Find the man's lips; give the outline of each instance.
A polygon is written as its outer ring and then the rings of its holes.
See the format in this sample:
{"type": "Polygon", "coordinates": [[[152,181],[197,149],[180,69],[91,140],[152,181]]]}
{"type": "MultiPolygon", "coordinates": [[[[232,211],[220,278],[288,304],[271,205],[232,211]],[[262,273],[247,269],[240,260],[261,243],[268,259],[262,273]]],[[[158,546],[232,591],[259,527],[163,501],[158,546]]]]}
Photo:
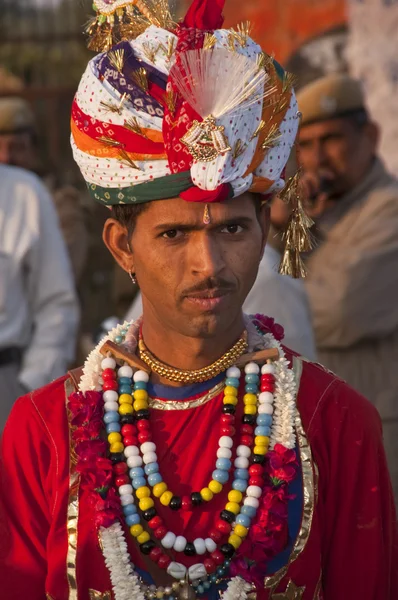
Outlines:
{"type": "Polygon", "coordinates": [[[185,299],[194,304],[200,308],[204,310],[211,310],[217,307],[223,303],[229,294],[230,294],[231,290],[223,290],[219,289],[217,290],[210,290],[192,293],[187,295],[185,299]]]}

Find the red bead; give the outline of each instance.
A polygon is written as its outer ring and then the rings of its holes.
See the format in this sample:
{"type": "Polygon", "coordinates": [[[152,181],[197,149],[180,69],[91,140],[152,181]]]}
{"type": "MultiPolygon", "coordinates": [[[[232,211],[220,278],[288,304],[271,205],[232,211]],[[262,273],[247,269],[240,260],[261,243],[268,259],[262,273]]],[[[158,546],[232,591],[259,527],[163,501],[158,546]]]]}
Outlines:
{"type": "Polygon", "coordinates": [[[163,522],[161,518],[158,516],[156,516],[148,522],[149,527],[154,530],[159,528],[159,527],[163,526],[163,522]]]}
{"type": "Polygon", "coordinates": [[[116,380],[116,374],[114,370],[110,369],[105,369],[102,373],[102,378],[104,381],[107,380],[116,380]]]}
{"type": "Polygon", "coordinates": [[[254,431],[254,430],[253,426],[244,424],[241,428],[241,433],[244,435],[253,435],[254,431]]]}
{"type": "Polygon", "coordinates": [[[224,563],[225,558],[223,554],[220,550],[217,549],[210,555],[216,564],[216,565],[220,565],[224,563]]]}
{"type": "Polygon", "coordinates": [[[115,478],[115,483],[117,487],[119,487],[123,485],[126,485],[130,483],[130,480],[128,475],[119,475],[119,476],[115,478]]]}
{"type": "Polygon", "coordinates": [[[159,540],[164,538],[168,531],[166,527],[162,526],[159,526],[154,532],[154,536],[159,540]]]}
{"type": "Polygon", "coordinates": [[[142,432],[138,434],[138,440],[140,444],[142,444],[144,443],[152,440],[152,434],[148,431],[142,431],[142,432]]]}
{"type": "Polygon", "coordinates": [[[112,390],[115,391],[118,389],[118,383],[114,380],[105,380],[102,387],[104,391],[112,390]]]}
{"type": "Polygon", "coordinates": [[[215,529],[214,529],[210,532],[209,537],[217,544],[221,542],[223,536],[221,532],[215,529]]]}
{"type": "Polygon", "coordinates": [[[232,528],[231,524],[221,519],[218,519],[216,523],[216,528],[223,534],[229,534],[232,528]]]}
{"type": "Polygon", "coordinates": [[[182,499],[182,510],[185,511],[191,511],[193,508],[193,506],[191,498],[188,496],[183,496],[182,499]]]}
{"type": "Polygon", "coordinates": [[[227,436],[231,437],[235,435],[236,431],[234,427],[230,426],[226,426],[221,428],[221,435],[223,436],[227,436]]]}
{"type": "Polygon", "coordinates": [[[162,554],[159,559],[158,562],[158,566],[163,569],[167,569],[171,562],[171,558],[164,554],[162,554]]]}
{"type": "Polygon", "coordinates": [[[250,476],[262,476],[264,472],[264,468],[262,465],[258,464],[254,464],[249,467],[249,472],[250,476]]]}
{"type": "Polygon", "coordinates": [[[150,424],[148,420],[143,419],[139,421],[138,420],[137,427],[139,431],[148,430],[150,429],[150,424]]]}
{"type": "Polygon", "coordinates": [[[275,382],[275,378],[273,374],[263,374],[261,377],[261,383],[265,382],[269,383],[273,383],[275,382]]]}
{"type": "Polygon", "coordinates": [[[267,384],[262,384],[260,388],[260,391],[263,392],[269,392],[273,394],[275,389],[273,385],[267,384]]]}
{"type": "Polygon", "coordinates": [[[157,563],[163,553],[160,547],[156,547],[152,549],[149,555],[149,556],[153,562],[157,563]]]}
{"type": "Polygon", "coordinates": [[[123,439],[124,445],[125,447],[134,446],[138,446],[138,440],[136,437],[128,436],[123,439]]]}
{"type": "Polygon", "coordinates": [[[215,561],[210,558],[208,558],[204,560],[204,563],[203,563],[207,573],[209,574],[213,573],[216,569],[216,565],[215,561]]]}
{"type": "Polygon", "coordinates": [[[135,426],[130,424],[127,424],[122,426],[121,431],[122,435],[127,437],[131,435],[134,436],[136,432],[136,430],[135,426]]]}
{"type": "Polygon", "coordinates": [[[250,477],[249,482],[249,486],[257,486],[261,488],[263,487],[264,483],[264,481],[262,477],[256,476],[258,477],[250,477]]]}
{"type": "Polygon", "coordinates": [[[227,425],[233,425],[235,422],[235,416],[230,414],[223,414],[221,418],[221,423],[227,425]]]}
{"type": "Polygon", "coordinates": [[[121,462],[114,465],[113,470],[115,474],[120,475],[126,474],[128,470],[128,466],[126,463],[122,462],[121,462]]]}
{"type": "Polygon", "coordinates": [[[249,435],[243,435],[241,439],[241,444],[249,447],[253,445],[254,440],[253,436],[249,435]]]}

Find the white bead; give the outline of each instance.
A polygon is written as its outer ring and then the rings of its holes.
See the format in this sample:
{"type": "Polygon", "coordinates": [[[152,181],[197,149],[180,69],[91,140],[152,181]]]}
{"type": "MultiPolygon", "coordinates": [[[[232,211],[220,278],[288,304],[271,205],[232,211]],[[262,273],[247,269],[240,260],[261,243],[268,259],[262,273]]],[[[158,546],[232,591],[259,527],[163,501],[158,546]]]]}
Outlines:
{"type": "Polygon", "coordinates": [[[251,485],[253,486],[249,486],[246,491],[246,495],[249,497],[260,498],[262,493],[262,491],[261,487],[251,485]]]}
{"type": "Polygon", "coordinates": [[[105,402],[104,407],[106,412],[118,412],[119,406],[118,402],[105,402]]]}
{"type": "Polygon", "coordinates": [[[140,455],[139,454],[139,451],[137,447],[135,446],[128,446],[124,449],[124,453],[127,458],[140,455]]]}
{"type": "Polygon", "coordinates": [[[181,580],[185,579],[187,571],[186,567],[180,563],[175,562],[171,562],[167,569],[167,573],[172,577],[177,580],[181,580]]]}
{"type": "Polygon", "coordinates": [[[144,371],[140,371],[142,370],[135,372],[133,377],[134,381],[135,382],[148,382],[149,380],[149,375],[144,371]]]}
{"type": "Polygon", "coordinates": [[[206,538],[205,541],[206,548],[209,553],[210,553],[214,552],[217,548],[217,544],[210,538],[206,538]]]}
{"type": "Polygon", "coordinates": [[[187,544],[187,539],[183,536],[177,536],[173,546],[173,549],[177,552],[182,552],[184,551],[187,544]]]}
{"type": "Polygon", "coordinates": [[[259,395],[258,399],[260,404],[273,404],[274,400],[274,397],[272,393],[270,392],[261,392],[259,395]]]}
{"type": "Polygon", "coordinates": [[[233,444],[233,440],[231,437],[227,436],[222,436],[219,441],[219,446],[221,447],[230,448],[228,449],[232,448],[233,444]]]}
{"type": "Polygon", "coordinates": [[[130,456],[127,460],[127,465],[131,468],[141,467],[143,463],[142,458],[139,456],[130,456]]]}
{"type": "Polygon", "coordinates": [[[134,504],[134,498],[130,493],[129,495],[125,495],[121,496],[120,500],[122,506],[126,506],[132,504],[134,504]]]}
{"type": "Polygon", "coordinates": [[[108,357],[104,359],[103,359],[101,363],[101,367],[103,370],[108,369],[112,369],[113,371],[116,367],[116,361],[112,358],[108,357]]]}
{"type": "Polygon", "coordinates": [[[257,498],[248,496],[244,499],[244,505],[253,507],[253,508],[257,509],[259,506],[259,501],[257,498]]]}
{"type": "Polygon", "coordinates": [[[104,402],[117,402],[119,397],[117,392],[113,390],[108,390],[103,393],[103,398],[104,402]]]}
{"type": "Polygon", "coordinates": [[[251,453],[251,452],[250,448],[244,445],[239,445],[237,448],[237,456],[248,458],[250,457],[251,453]]]}
{"type": "Polygon", "coordinates": [[[275,368],[273,364],[266,364],[262,366],[261,372],[263,375],[268,374],[275,374],[275,368]]]}
{"type": "Polygon", "coordinates": [[[121,496],[126,495],[132,495],[133,493],[133,488],[131,485],[127,484],[119,487],[119,493],[121,496]]]}
{"type": "Polygon", "coordinates": [[[248,458],[240,456],[236,458],[234,462],[234,466],[237,468],[247,469],[249,466],[249,462],[248,458]]]}
{"type": "Polygon", "coordinates": [[[156,445],[152,442],[144,442],[140,447],[141,453],[144,454],[148,453],[149,452],[156,452],[156,445]]]}
{"type": "Polygon", "coordinates": [[[260,404],[258,408],[258,413],[261,414],[265,414],[272,415],[274,411],[273,405],[269,404],[260,404]]]}
{"type": "Polygon", "coordinates": [[[249,362],[245,367],[245,373],[248,374],[259,374],[260,370],[260,369],[259,365],[253,362],[249,362]]]}
{"type": "Polygon", "coordinates": [[[206,570],[203,564],[196,564],[191,566],[188,570],[189,578],[192,582],[198,579],[204,578],[208,575],[207,574],[206,570]]]}
{"type": "Polygon", "coordinates": [[[143,460],[145,464],[149,464],[152,463],[157,462],[158,459],[156,453],[154,452],[148,452],[143,455],[143,460]]]}
{"type": "Polygon", "coordinates": [[[232,456],[232,451],[228,448],[222,447],[217,449],[217,458],[225,458],[230,459],[232,456]]]}
{"type": "Polygon", "coordinates": [[[128,378],[132,378],[133,376],[133,370],[130,366],[126,365],[123,365],[118,371],[118,377],[120,378],[124,377],[128,378]]]}
{"type": "Polygon", "coordinates": [[[193,543],[197,554],[200,555],[202,555],[206,553],[206,547],[205,540],[201,538],[196,538],[193,543]]]}
{"type": "Polygon", "coordinates": [[[235,366],[234,366],[227,369],[226,374],[227,378],[237,378],[239,379],[241,375],[241,373],[240,369],[235,366]]]}
{"type": "Polygon", "coordinates": [[[174,544],[176,539],[176,535],[172,532],[169,531],[164,537],[161,541],[161,543],[165,549],[171,549],[172,548],[174,544]]]}

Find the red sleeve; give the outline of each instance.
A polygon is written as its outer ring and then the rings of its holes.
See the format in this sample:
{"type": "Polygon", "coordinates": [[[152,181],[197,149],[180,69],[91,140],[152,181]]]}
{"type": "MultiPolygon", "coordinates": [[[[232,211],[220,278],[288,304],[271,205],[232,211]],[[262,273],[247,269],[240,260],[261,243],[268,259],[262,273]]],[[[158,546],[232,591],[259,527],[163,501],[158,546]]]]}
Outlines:
{"type": "Polygon", "coordinates": [[[317,406],[308,431],[319,470],[319,504],[323,521],[323,585],[325,600],[398,600],[398,562],[396,520],[392,490],[383,445],[380,418],[372,405],[341,381],[335,380],[317,406]]]}

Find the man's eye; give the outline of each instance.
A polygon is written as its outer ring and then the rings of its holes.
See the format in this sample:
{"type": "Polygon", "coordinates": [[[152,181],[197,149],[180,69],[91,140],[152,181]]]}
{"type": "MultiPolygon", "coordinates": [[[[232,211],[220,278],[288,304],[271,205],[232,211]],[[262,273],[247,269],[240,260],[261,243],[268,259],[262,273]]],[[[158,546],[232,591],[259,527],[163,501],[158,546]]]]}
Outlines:
{"type": "Polygon", "coordinates": [[[231,234],[235,234],[240,233],[244,230],[243,229],[240,225],[235,224],[231,224],[223,228],[222,231],[223,232],[231,234]]]}
{"type": "Polygon", "coordinates": [[[171,230],[164,232],[162,235],[163,238],[168,239],[175,239],[178,235],[178,231],[176,230],[171,230]]]}

